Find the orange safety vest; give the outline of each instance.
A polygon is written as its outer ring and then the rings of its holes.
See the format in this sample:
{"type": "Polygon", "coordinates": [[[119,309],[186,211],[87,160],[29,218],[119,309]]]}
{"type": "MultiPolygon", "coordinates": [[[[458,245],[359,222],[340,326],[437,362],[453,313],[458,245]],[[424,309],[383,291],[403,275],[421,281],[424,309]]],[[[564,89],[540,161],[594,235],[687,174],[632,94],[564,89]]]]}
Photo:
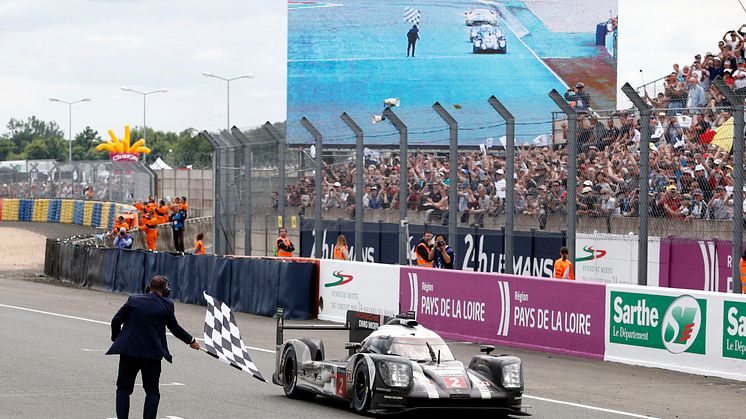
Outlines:
{"type": "Polygon", "coordinates": [[[347,260],[344,255],[343,250],[348,250],[347,246],[335,246],[333,253],[333,259],[338,260],[347,260]]]}
{"type": "Polygon", "coordinates": [[[160,224],[168,223],[168,217],[169,211],[168,207],[164,205],[157,208],[156,207],[155,213],[155,217],[159,225],[160,224]]]}
{"type": "Polygon", "coordinates": [[[742,257],[740,264],[741,279],[742,289],[742,294],[746,294],[746,261],[742,260],[744,259],[742,257]]]}
{"type": "Polygon", "coordinates": [[[129,230],[129,224],[125,221],[121,223],[117,220],[114,222],[113,233],[118,233],[120,228],[125,228],[125,230],[129,230]]]}
{"type": "Polygon", "coordinates": [[[195,241],[194,254],[204,254],[205,252],[205,248],[203,243],[201,240],[197,240],[195,241]]]}
{"type": "MultiPolygon", "coordinates": [[[[281,249],[276,244],[276,256],[281,257],[292,257],[292,253],[285,250],[281,249]]],[[[290,239],[286,238],[278,237],[277,240],[278,241],[282,240],[287,248],[291,245],[290,239]]]]}
{"type": "Polygon", "coordinates": [[[156,244],[158,235],[157,222],[154,217],[148,220],[145,220],[144,224],[140,226],[140,229],[145,231],[147,248],[150,250],[157,250],[156,244]]]}
{"type": "MultiPolygon", "coordinates": [[[[433,262],[425,259],[421,256],[419,252],[416,252],[416,258],[417,266],[421,268],[432,268],[433,266],[433,262]]],[[[429,252],[429,250],[425,244],[421,242],[417,245],[416,251],[417,250],[421,247],[419,246],[424,246],[427,251],[429,252]]]]}
{"type": "Polygon", "coordinates": [[[565,279],[574,280],[574,274],[572,264],[569,260],[564,260],[564,261],[560,258],[555,261],[554,268],[554,278],[561,279],[565,279]]]}

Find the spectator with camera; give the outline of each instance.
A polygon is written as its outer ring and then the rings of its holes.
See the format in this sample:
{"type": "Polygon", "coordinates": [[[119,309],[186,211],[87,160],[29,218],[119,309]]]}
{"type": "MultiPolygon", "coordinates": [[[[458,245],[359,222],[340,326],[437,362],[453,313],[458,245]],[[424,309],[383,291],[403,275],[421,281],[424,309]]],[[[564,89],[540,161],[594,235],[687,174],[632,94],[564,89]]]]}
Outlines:
{"type": "Polygon", "coordinates": [[[114,247],[121,249],[132,249],[134,238],[129,234],[128,234],[125,228],[121,227],[119,230],[118,234],[114,241],[114,247]]]}
{"type": "Polygon", "coordinates": [[[455,252],[451,247],[447,245],[445,237],[442,233],[435,236],[435,244],[430,251],[429,255],[429,259],[433,260],[433,267],[437,269],[447,269],[454,270],[455,252]]]}

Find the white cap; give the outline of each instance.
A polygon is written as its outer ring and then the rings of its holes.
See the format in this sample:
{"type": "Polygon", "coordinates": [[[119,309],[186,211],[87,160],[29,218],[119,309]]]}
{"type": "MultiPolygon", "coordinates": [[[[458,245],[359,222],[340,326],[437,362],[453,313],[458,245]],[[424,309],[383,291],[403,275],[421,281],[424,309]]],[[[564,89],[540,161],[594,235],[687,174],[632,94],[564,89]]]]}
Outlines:
{"type": "Polygon", "coordinates": [[[592,190],[592,188],[588,186],[587,186],[582,189],[581,193],[591,192],[592,190]]]}
{"type": "Polygon", "coordinates": [[[589,186],[593,186],[593,185],[592,181],[588,180],[587,180],[583,182],[583,185],[587,187],[589,186]]]}
{"type": "Polygon", "coordinates": [[[336,182],[332,185],[335,187],[341,187],[341,186],[340,182],[336,182]]]}
{"type": "Polygon", "coordinates": [[[715,159],[714,162],[716,165],[720,165],[722,162],[722,160],[720,159],[715,159]]]}
{"type": "Polygon", "coordinates": [[[703,165],[700,164],[696,165],[695,170],[696,171],[700,171],[700,170],[704,171],[705,169],[703,165]]]}
{"type": "Polygon", "coordinates": [[[504,175],[504,171],[502,169],[498,169],[496,173],[502,175],[504,175]]]}

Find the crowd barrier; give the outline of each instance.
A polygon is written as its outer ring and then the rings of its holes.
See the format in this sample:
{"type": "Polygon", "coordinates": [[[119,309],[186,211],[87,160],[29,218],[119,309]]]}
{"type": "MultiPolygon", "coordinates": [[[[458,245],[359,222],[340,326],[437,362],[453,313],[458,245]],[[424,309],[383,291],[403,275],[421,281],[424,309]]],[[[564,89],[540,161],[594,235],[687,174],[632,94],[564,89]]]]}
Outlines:
{"type": "MultiPolygon", "coordinates": [[[[607,234],[601,233],[590,234],[578,233],[576,237],[575,268],[575,276],[576,280],[610,283],[638,284],[637,272],[638,256],[638,236],[634,235],[607,234]]],[[[648,254],[647,285],[652,286],[668,286],[660,282],[661,268],[661,239],[657,237],[648,237],[648,254]]]]}
{"type": "Polygon", "coordinates": [[[315,317],[318,274],[318,263],[272,258],[241,258],[132,250],[99,247],[57,240],[48,239],[46,243],[44,272],[51,278],[102,291],[131,294],[142,293],[148,280],[158,273],[167,276],[172,290],[171,298],[185,303],[205,305],[203,290],[229,304],[234,310],[266,316],[273,316],[277,307],[285,307],[285,318],[301,320],[315,317]]]}
{"type": "Polygon", "coordinates": [[[389,315],[414,310],[418,321],[441,334],[445,338],[546,351],[572,356],[626,363],[746,381],[746,296],[733,294],[622,284],[608,284],[484,273],[402,267],[394,265],[374,265],[350,261],[321,260],[319,270],[319,318],[344,323],[343,311],[349,309],[389,315]]]}
{"type": "MultiPolygon", "coordinates": [[[[486,272],[504,272],[504,231],[488,230],[472,227],[459,227],[458,232],[458,249],[455,266],[462,270],[486,272]]],[[[565,242],[565,234],[535,231],[515,232],[514,251],[514,272],[518,275],[552,277],[554,261],[565,242]]],[[[398,264],[399,225],[394,223],[369,223],[364,223],[363,246],[363,261],[390,264],[398,264]]],[[[344,234],[350,249],[350,253],[354,254],[353,244],[355,240],[354,221],[342,220],[323,220],[323,241],[322,258],[331,258],[338,234],[344,234]]],[[[429,226],[409,224],[408,254],[411,262],[415,262],[415,247],[423,235],[426,228],[436,234],[441,233],[447,235],[447,226],[429,226]]],[[[300,254],[306,257],[314,255],[314,241],[315,233],[313,229],[314,220],[305,219],[301,220],[300,254]]]]}
{"type": "Polygon", "coordinates": [[[108,230],[113,227],[116,215],[136,210],[133,206],[119,203],[66,199],[27,199],[1,198],[0,203],[0,221],[19,221],[53,223],[75,224],[108,230]]]}

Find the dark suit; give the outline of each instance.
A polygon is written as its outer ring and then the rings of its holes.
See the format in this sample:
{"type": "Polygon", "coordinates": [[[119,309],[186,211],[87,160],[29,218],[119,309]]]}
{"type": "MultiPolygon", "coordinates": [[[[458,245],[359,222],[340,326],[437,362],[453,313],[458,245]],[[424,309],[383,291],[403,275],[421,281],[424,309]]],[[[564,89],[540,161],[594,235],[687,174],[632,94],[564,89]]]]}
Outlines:
{"type": "Polygon", "coordinates": [[[160,362],[162,358],[172,363],[172,357],[168,349],[165,331],[166,326],[179,339],[189,345],[195,339],[179,325],[175,317],[173,303],[157,294],[151,294],[130,296],[128,300],[119,310],[113,318],[111,323],[113,344],[106,354],[120,354],[120,360],[117,383],[116,401],[118,418],[127,418],[129,411],[129,397],[133,390],[137,372],[142,372],[143,385],[146,395],[144,410],[144,418],[155,418],[160,397],[158,387],[161,368],[160,362]]]}

